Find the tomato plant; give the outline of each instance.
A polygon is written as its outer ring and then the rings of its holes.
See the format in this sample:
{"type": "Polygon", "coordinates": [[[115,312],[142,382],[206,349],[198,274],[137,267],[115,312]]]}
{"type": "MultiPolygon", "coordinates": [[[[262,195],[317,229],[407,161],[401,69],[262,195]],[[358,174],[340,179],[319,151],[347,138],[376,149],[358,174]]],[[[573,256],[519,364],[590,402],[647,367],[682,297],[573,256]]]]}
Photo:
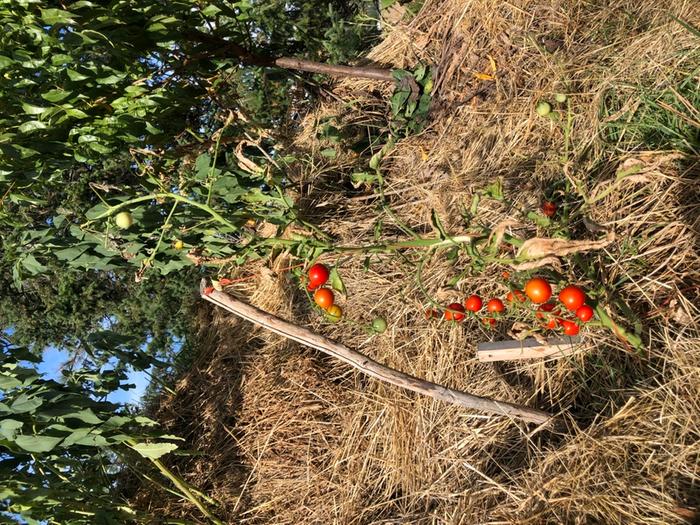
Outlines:
{"type": "Polygon", "coordinates": [[[555,305],[552,303],[544,303],[539,306],[535,315],[537,319],[544,320],[543,325],[547,328],[552,330],[556,328],[557,324],[557,317],[560,313],[559,310],[554,311],[555,305]]]}
{"type": "Polygon", "coordinates": [[[328,280],[330,273],[328,269],[324,264],[317,263],[312,265],[308,272],[308,278],[309,282],[308,287],[309,290],[314,290],[319,287],[325,284],[328,280]]]}
{"type": "Polygon", "coordinates": [[[472,295],[465,301],[464,305],[467,311],[474,312],[478,312],[483,307],[483,302],[481,298],[477,295],[472,295]]]}
{"type": "Polygon", "coordinates": [[[570,311],[574,312],[579,308],[584,305],[586,298],[585,294],[579,286],[569,285],[560,291],[559,296],[558,296],[561,303],[570,311]]]}
{"type": "Polygon", "coordinates": [[[495,298],[490,300],[489,300],[486,306],[486,311],[493,313],[499,313],[505,311],[505,304],[499,299],[495,298]]]}
{"type": "Polygon", "coordinates": [[[316,304],[323,309],[326,310],[330,309],[334,304],[334,294],[330,289],[326,288],[320,288],[315,291],[313,298],[316,304]]]}
{"type": "Polygon", "coordinates": [[[552,294],[552,290],[550,284],[543,278],[537,277],[529,280],[526,284],[525,289],[525,293],[533,303],[539,304],[547,302],[550,298],[552,294]]]}
{"type": "Polygon", "coordinates": [[[449,321],[455,321],[460,322],[464,320],[465,316],[465,309],[463,305],[459,303],[451,303],[448,307],[444,314],[444,318],[449,321]]]}
{"type": "Polygon", "coordinates": [[[486,317],[482,318],[482,323],[487,326],[494,327],[496,324],[496,319],[492,317],[486,317]]]}

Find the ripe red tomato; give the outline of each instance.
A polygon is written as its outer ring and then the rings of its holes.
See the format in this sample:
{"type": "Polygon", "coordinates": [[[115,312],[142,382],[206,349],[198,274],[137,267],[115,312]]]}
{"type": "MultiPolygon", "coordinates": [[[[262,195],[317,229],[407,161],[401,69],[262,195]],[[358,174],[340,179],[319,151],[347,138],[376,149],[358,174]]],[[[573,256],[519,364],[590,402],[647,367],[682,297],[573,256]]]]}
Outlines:
{"type": "Polygon", "coordinates": [[[461,322],[465,317],[464,313],[465,309],[460,303],[452,303],[448,306],[448,310],[445,311],[444,316],[446,320],[461,322]]]}
{"type": "Polygon", "coordinates": [[[496,325],[496,319],[491,317],[486,317],[481,319],[483,324],[488,326],[493,327],[496,325]]]}
{"type": "Polygon", "coordinates": [[[507,302],[513,302],[516,298],[518,302],[524,302],[526,301],[526,297],[524,293],[522,291],[518,290],[514,290],[514,291],[508,293],[506,297],[507,302]]]}
{"type": "Polygon", "coordinates": [[[532,302],[538,304],[544,303],[549,300],[552,294],[552,289],[548,282],[544,278],[539,277],[528,280],[525,287],[525,292],[532,302]]]}
{"type": "Polygon", "coordinates": [[[567,309],[575,312],[579,308],[584,305],[586,298],[585,294],[581,288],[573,285],[569,285],[560,291],[558,298],[567,309]]]}
{"type": "Polygon", "coordinates": [[[544,201],[541,207],[542,214],[546,216],[546,217],[550,217],[554,216],[558,208],[556,204],[554,202],[548,201],[544,201]]]}
{"type": "Polygon", "coordinates": [[[560,320],[559,322],[564,329],[565,334],[570,336],[574,336],[578,334],[580,330],[579,326],[575,322],[567,320],[560,320]]]}
{"type": "Polygon", "coordinates": [[[321,286],[326,283],[329,277],[329,272],[328,268],[324,264],[317,263],[312,265],[308,272],[308,276],[309,282],[308,289],[313,290],[321,286]]]}
{"type": "Polygon", "coordinates": [[[578,318],[583,322],[588,322],[593,318],[594,314],[593,309],[589,306],[584,304],[577,309],[575,313],[578,318]]]}
{"type": "Polygon", "coordinates": [[[464,305],[467,311],[477,312],[482,309],[483,303],[481,298],[477,295],[472,295],[465,301],[464,305]]]}
{"type": "Polygon", "coordinates": [[[330,289],[326,288],[319,288],[314,294],[314,302],[320,307],[325,310],[328,310],[334,303],[334,294],[330,289]]]}
{"type": "Polygon", "coordinates": [[[499,299],[496,298],[489,300],[486,306],[487,311],[492,313],[499,312],[503,312],[505,309],[504,303],[499,299]]]}

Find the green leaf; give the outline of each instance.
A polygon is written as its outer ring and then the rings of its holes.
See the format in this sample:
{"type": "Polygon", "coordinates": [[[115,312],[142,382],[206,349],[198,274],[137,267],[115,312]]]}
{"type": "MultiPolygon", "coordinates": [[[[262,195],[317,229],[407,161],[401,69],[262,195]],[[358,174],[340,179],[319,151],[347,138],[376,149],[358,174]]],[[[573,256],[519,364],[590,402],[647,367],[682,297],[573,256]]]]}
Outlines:
{"type": "Polygon", "coordinates": [[[46,271],[47,267],[40,263],[32,254],[28,254],[22,259],[22,263],[23,267],[33,275],[38,275],[46,271]]]}
{"type": "Polygon", "coordinates": [[[20,133],[30,133],[34,131],[39,130],[46,129],[47,125],[42,122],[38,121],[29,121],[22,124],[17,128],[20,133]]]}
{"type": "Polygon", "coordinates": [[[103,203],[99,203],[88,210],[85,215],[88,220],[92,220],[109,210],[109,206],[103,203]]]}
{"type": "Polygon", "coordinates": [[[12,419],[4,419],[0,421],[0,434],[10,441],[14,441],[17,431],[22,427],[24,423],[20,421],[12,419]]]}
{"type": "Polygon", "coordinates": [[[197,157],[195,164],[195,179],[199,181],[203,181],[208,177],[211,164],[211,158],[209,154],[205,153],[197,157]]]}
{"type": "Polygon", "coordinates": [[[335,148],[327,148],[320,151],[321,155],[328,158],[334,158],[337,156],[337,152],[335,148]]]}
{"type": "Polygon", "coordinates": [[[22,107],[25,113],[29,115],[36,115],[40,114],[44,112],[49,108],[37,106],[24,102],[21,103],[22,107]]]}
{"type": "Polygon", "coordinates": [[[141,442],[130,446],[143,457],[151,459],[157,459],[166,454],[178,448],[177,444],[164,442],[160,443],[145,443],[141,442]]]}
{"type": "Polygon", "coordinates": [[[17,445],[28,452],[37,453],[44,453],[53,450],[62,440],[62,438],[48,436],[34,435],[17,435],[14,441],[17,445]]]}
{"type": "Polygon", "coordinates": [[[332,288],[336,290],[341,293],[346,294],[346,289],[341,277],[340,276],[336,266],[333,266],[330,271],[329,278],[332,288]]]}
{"type": "Polygon", "coordinates": [[[79,82],[88,79],[89,77],[76,71],[71,69],[67,69],[66,72],[70,80],[75,82],[79,82]]]}
{"type": "Polygon", "coordinates": [[[431,209],[431,221],[436,230],[439,232],[440,238],[444,240],[449,237],[435,209],[431,209]]]}
{"type": "Polygon", "coordinates": [[[4,69],[8,67],[14,63],[15,62],[11,59],[3,55],[0,55],[0,69],[4,69]]]}
{"type": "Polygon", "coordinates": [[[43,401],[39,398],[35,397],[30,397],[25,394],[22,394],[16,398],[9,408],[14,414],[33,412],[37,408],[42,405],[43,401]]]}
{"type": "Polygon", "coordinates": [[[59,102],[72,95],[72,92],[61,89],[52,89],[42,94],[41,97],[49,102],[55,103],[59,102]]]}
{"type": "Polygon", "coordinates": [[[55,9],[41,9],[41,18],[45,24],[50,25],[60,24],[67,25],[72,25],[76,24],[76,20],[72,18],[73,14],[67,11],[59,9],[55,9]]]}

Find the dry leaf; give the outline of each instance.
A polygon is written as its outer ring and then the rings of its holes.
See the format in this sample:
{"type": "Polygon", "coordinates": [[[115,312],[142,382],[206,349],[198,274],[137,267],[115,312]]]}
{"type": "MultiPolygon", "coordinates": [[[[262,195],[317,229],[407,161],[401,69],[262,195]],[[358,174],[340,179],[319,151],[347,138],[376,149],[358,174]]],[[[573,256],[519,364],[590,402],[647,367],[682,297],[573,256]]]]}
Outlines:
{"type": "Polygon", "coordinates": [[[420,153],[422,161],[427,161],[429,157],[428,154],[422,146],[419,146],[420,153]]]}
{"type": "Polygon", "coordinates": [[[512,268],[517,271],[525,271],[534,269],[546,266],[550,266],[555,270],[560,273],[562,272],[562,268],[560,260],[556,257],[552,256],[548,256],[537,260],[531,261],[515,264],[511,264],[512,268]]]}
{"type": "Polygon", "coordinates": [[[505,233],[506,229],[511,226],[515,226],[519,223],[512,219],[507,219],[497,224],[492,230],[489,236],[487,241],[487,245],[491,246],[493,237],[495,237],[494,243],[494,247],[498,247],[501,243],[505,233]]]}
{"type": "Polygon", "coordinates": [[[490,81],[494,80],[494,77],[491,75],[486,73],[476,72],[475,71],[474,75],[477,79],[481,80],[490,81]]]}
{"type": "Polygon", "coordinates": [[[264,170],[260,167],[249,159],[243,154],[243,149],[246,145],[257,146],[254,142],[243,140],[237,146],[235,152],[236,157],[238,161],[238,165],[242,170],[247,171],[254,174],[258,174],[264,170]]]}
{"type": "Polygon", "coordinates": [[[597,250],[604,248],[614,241],[615,237],[614,232],[610,231],[604,239],[596,241],[559,239],[555,238],[533,238],[524,242],[518,252],[517,257],[524,259],[538,259],[549,256],[563,256],[584,251],[597,250]]]}

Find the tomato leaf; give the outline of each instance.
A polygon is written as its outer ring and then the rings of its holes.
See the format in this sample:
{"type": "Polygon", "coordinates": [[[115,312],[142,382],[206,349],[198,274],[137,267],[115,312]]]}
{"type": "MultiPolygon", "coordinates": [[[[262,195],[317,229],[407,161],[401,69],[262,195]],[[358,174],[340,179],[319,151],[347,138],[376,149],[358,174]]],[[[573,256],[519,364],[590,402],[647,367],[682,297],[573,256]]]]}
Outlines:
{"type": "Polygon", "coordinates": [[[329,278],[332,288],[340,293],[345,294],[346,290],[345,286],[337,270],[337,266],[331,267],[329,278]]]}

